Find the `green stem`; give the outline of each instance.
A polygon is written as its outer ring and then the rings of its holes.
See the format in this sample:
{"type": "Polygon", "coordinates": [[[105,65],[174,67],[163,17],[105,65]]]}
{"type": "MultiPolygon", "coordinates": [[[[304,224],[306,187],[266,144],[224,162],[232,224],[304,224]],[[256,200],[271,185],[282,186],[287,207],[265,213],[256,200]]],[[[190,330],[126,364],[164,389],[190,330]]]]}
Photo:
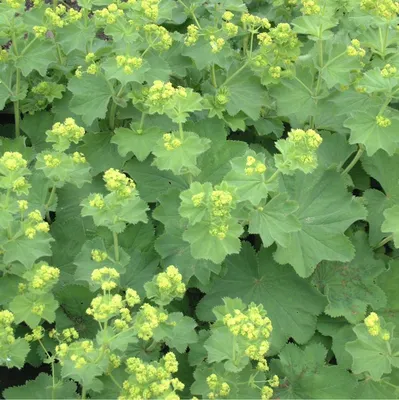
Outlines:
{"type": "Polygon", "coordinates": [[[393,240],[393,234],[392,234],[388,236],[382,240],[375,246],[374,247],[373,249],[375,250],[383,246],[389,242],[393,240]]]}
{"type": "MultiPolygon", "coordinates": [[[[317,97],[319,94],[322,78],[322,71],[324,67],[323,48],[323,40],[321,39],[322,35],[322,28],[320,25],[319,32],[318,50],[319,54],[319,70],[316,85],[315,91],[313,95],[313,97],[317,97]]],[[[314,128],[314,116],[310,116],[310,122],[309,124],[311,128],[314,128]]],[[[319,100],[315,99],[315,105],[317,105],[318,101],[319,100]]]]}
{"type": "MultiPolygon", "coordinates": [[[[56,384],[55,379],[55,373],[54,360],[51,361],[52,377],[52,397],[51,395],[52,400],[53,400],[56,398],[55,393],[55,388],[56,384]]],[[[43,350],[49,359],[53,359],[52,358],[45,347],[40,339],[38,341],[43,350]]]]}
{"type": "Polygon", "coordinates": [[[238,70],[229,77],[226,80],[223,84],[222,86],[224,86],[238,75],[246,68],[249,63],[249,60],[247,60],[238,70]]]}
{"type": "MultiPolygon", "coordinates": [[[[17,101],[14,101],[14,109],[15,131],[15,136],[18,137],[20,136],[20,109],[19,100],[15,100],[17,101]]],[[[19,68],[16,68],[16,84],[15,95],[18,99],[19,94],[20,86],[21,73],[19,68]]],[[[16,38],[15,31],[13,31],[12,40],[14,47],[16,56],[18,57],[18,51],[17,42],[16,38]]]]}
{"type": "Polygon", "coordinates": [[[115,259],[116,262],[119,262],[119,251],[118,238],[118,234],[115,232],[113,232],[114,249],[115,259]]]}
{"type": "Polygon", "coordinates": [[[250,49],[249,56],[251,59],[253,50],[254,37],[254,33],[256,32],[252,31],[251,33],[250,40],[250,49]]]}
{"type": "Polygon", "coordinates": [[[354,167],[361,157],[364,152],[365,149],[363,145],[359,145],[359,147],[355,156],[345,169],[342,171],[341,175],[344,175],[348,173],[354,167]]]}
{"type": "Polygon", "coordinates": [[[49,208],[51,204],[54,199],[54,198],[56,191],[56,187],[54,184],[53,186],[50,193],[49,197],[45,205],[46,218],[49,223],[50,221],[50,219],[49,208]]]}
{"type": "Polygon", "coordinates": [[[157,347],[158,344],[154,339],[151,344],[144,350],[148,353],[152,351],[157,347]]]}
{"type": "Polygon", "coordinates": [[[379,33],[381,48],[381,54],[383,59],[385,59],[386,53],[387,43],[388,39],[389,27],[387,24],[385,27],[384,37],[383,38],[381,27],[379,27],[379,33]]]}
{"type": "Polygon", "coordinates": [[[113,373],[110,373],[108,374],[111,379],[116,386],[121,390],[122,390],[122,386],[118,383],[112,374],[113,373]]]}
{"type": "Polygon", "coordinates": [[[58,0],[52,0],[52,5],[54,10],[55,10],[58,4],[58,0]]]}
{"type": "Polygon", "coordinates": [[[217,83],[216,79],[215,66],[216,65],[212,64],[211,69],[212,84],[216,89],[217,87],[217,83]]]}
{"type": "Polygon", "coordinates": [[[189,7],[181,0],[177,0],[184,8],[188,14],[190,14],[198,28],[201,29],[200,23],[195,15],[194,11],[189,7]]]}
{"type": "Polygon", "coordinates": [[[269,183],[273,182],[278,176],[280,174],[280,170],[276,170],[270,178],[266,181],[265,182],[266,184],[269,183]]]}
{"type": "MultiPolygon", "coordinates": [[[[246,34],[243,39],[243,53],[245,57],[247,54],[248,48],[249,36],[250,35],[246,34]]],[[[247,28],[246,23],[243,24],[243,29],[246,30],[247,28]]]]}
{"type": "Polygon", "coordinates": [[[143,111],[141,117],[140,121],[139,130],[142,130],[144,126],[145,119],[147,114],[144,112],[143,111]]]}
{"type": "Polygon", "coordinates": [[[82,393],[81,398],[82,400],[86,399],[86,390],[84,386],[82,386],[82,393]]]}
{"type": "Polygon", "coordinates": [[[112,131],[115,129],[115,121],[117,105],[114,100],[112,100],[112,104],[110,109],[109,118],[109,126],[112,131]]]}
{"type": "Polygon", "coordinates": [[[182,124],[182,122],[179,122],[179,131],[180,137],[183,141],[184,138],[183,122],[182,124]]]}

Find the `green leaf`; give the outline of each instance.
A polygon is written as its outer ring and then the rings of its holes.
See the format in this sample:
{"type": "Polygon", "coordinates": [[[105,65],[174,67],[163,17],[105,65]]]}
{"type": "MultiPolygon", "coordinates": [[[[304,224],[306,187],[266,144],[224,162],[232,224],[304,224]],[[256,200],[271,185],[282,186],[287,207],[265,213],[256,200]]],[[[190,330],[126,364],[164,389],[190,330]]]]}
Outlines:
{"type": "Polygon", "coordinates": [[[280,266],[275,263],[269,249],[264,249],[257,255],[248,243],[244,243],[240,254],[228,257],[225,262],[227,273],[222,277],[216,277],[211,288],[199,304],[197,308],[197,315],[203,320],[213,320],[211,310],[214,306],[220,305],[223,297],[240,297],[246,305],[252,302],[263,305],[268,314],[273,326],[271,353],[275,354],[285,343],[290,336],[298,343],[306,343],[314,334],[316,325],[317,315],[321,313],[325,306],[324,298],[306,280],[299,278],[292,268],[288,266],[280,266]],[[300,303],[296,300],[301,297],[300,303]]]}
{"type": "Polygon", "coordinates": [[[310,39],[313,40],[321,39],[323,40],[331,38],[332,33],[329,29],[337,25],[337,21],[332,20],[328,17],[321,15],[305,15],[293,19],[291,23],[294,27],[294,32],[302,34],[310,35],[310,39]]]}
{"type": "Polygon", "coordinates": [[[194,258],[209,260],[216,264],[221,263],[227,255],[232,254],[239,253],[241,247],[241,243],[239,238],[243,232],[243,228],[239,223],[232,219],[229,223],[225,238],[221,239],[211,234],[210,233],[211,226],[209,222],[201,222],[189,227],[183,234],[183,239],[190,243],[191,253],[194,258]]]}
{"type": "Polygon", "coordinates": [[[262,240],[264,247],[268,247],[275,242],[283,247],[287,247],[290,240],[290,233],[295,232],[300,230],[301,226],[298,220],[293,213],[298,210],[299,206],[296,202],[288,199],[287,195],[284,193],[274,197],[264,205],[257,208],[250,213],[249,226],[248,231],[251,233],[259,234],[262,240]]]}
{"type": "MultiPolygon", "coordinates": [[[[7,355],[5,359],[0,358],[0,365],[4,365],[8,368],[17,368],[20,370],[23,368],[26,362],[26,358],[30,350],[29,343],[24,339],[18,338],[11,344],[7,346],[8,352],[7,350],[7,355]]],[[[3,396],[5,396],[5,392],[3,392],[3,396]]]]}
{"type": "Polygon", "coordinates": [[[29,43],[28,43],[22,51],[16,62],[16,67],[19,68],[24,76],[28,76],[34,70],[38,72],[43,77],[45,77],[48,68],[52,63],[57,62],[56,52],[56,48],[55,44],[50,41],[46,40],[33,40],[29,43]]]}
{"type": "Polygon", "coordinates": [[[49,322],[54,322],[55,318],[55,312],[59,305],[52,293],[47,293],[42,295],[28,294],[17,295],[9,305],[11,311],[15,317],[15,323],[26,322],[31,329],[32,329],[39,325],[42,318],[49,322]],[[40,315],[33,313],[32,308],[36,305],[43,305],[44,307],[43,313],[40,315]]]}
{"type": "Polygon", "coordinates": [[[347,262],[354,258],[354,248],[350,241],[344,234],[345,230],[355,221],[366,217],[366,210],[360,203],[348,193],[343,178],[339,173],[332,171],[319,171],[312,174],[305,174],[299,171],[293,177],[283,176],[284,187],[290,198],[299,204],[299,208],[296,214],[301,224],[301,230],[291,233],[291,237],[287,247],[278,246],[275,258],[280,264],[290,263],[301,277],[307,277],[311,274],[318,263],[323,260],[347,262]]]}
{"type": "Polygon", "coordinates": [[[327,351],[322,345],[317,343],[309,345],[303,350],[294,344],[289,342],[280,353],[278,360],[272,360],[271,365],[272,371],[280,376],[285,376],[285,378],[275,390],[275,396],[282,399],[321,399],[325,398],[334,399],[351,398],[351,394],[356,392],[356,379],[347,371],[337,366],[329,366],[325,365],[325,359],[327,351]]]}
{"type": "Polygon", "coordinates": [[[196,165],[198,156],[205,152],[210,146],[211,141],[205,138],[201,138],[196,134],[192,132],[184,132],[184,137],[181,141],[181,145],[173,150],[169,150],[165,148],[163,139],[160,139],[156,144],[153,150],[153,153],[155,157],[153,164],[160,170],[171,170],[176,175],[180,175],[190,173],[194,175],[198,175],[200,171],[196,165]]]}
{"type": "Polygon", "coordinates": [[[152,165],[152,159],[146,159],[143,163],[133,159],[126,163],[124,169],[137,184],[138,190],[140,191],[140,195],[146,202],[155,202],[157,199],[160,193],[164,192],[172,188],[177,188],[184,191],[188,186],[187,181],[181,176],[176,176],[170,171],[160,171],[159,169],[152,165]]]}
{"type": "Polygon", "coordinates": [[[394,153],[398,146],[399,140],[397,133],[399,129],[399,118],[395,115],[391,118],[391,125],[384,127],[379,126],[376,121],[377,113],[374,109],[367,112],[361,111],[356,111],[345,121],[344,126],[351,130],[351,135],[349,141],[350,144],[354,144],[358,143],[362,144],[366,147],[367,155],[372,156],[380,149],[385,150],[391,157],[394,153]]]}
{"type": "Polygon", "coordinates": [[[63,50],[68,56],[72,51],[77,50],[82,52],[86,52],[86,47],[89,42],[94,39],[95,33],[95,27],[91,24],[86,24],[82,21],[78,21],[78,22],[64,26],[61,31],[57,36],[57,41],[61,46],[63,50]]]}
{"type": "Polygon", "coordinates": [[[393,89],[398,83],[398,80],[395,78],[386,78],[382,76],[380,68],[374,68],[374,69],[367,71],[359,81],[358,85],[365,88],[367,93],[390,93],[393,89]]]}
{"type": "Polygon", "coordinates": [[[125,73],[123,67],[118,66],[115,58],[108,58],[102,65],[103,70],[104,68],[105,76],[108,80],[115,79],[117,80],[124,86],[131,82],[143,83],[145,79],[145,74],[149,69],[148,64],[144,62],[142,66],[138,69],[134,69],[132,73],[125,73]]]}
{"type": "Polygon", "coordinates": [[[75,113],[82,116],[83,121],[88,125],[91,125],[96,118],[105,118],[108,104],[113,94],[113,93],[106,79],[101,75],[94,75],[84,74],[82,78],[73,77],[69,82],[68,89],[72,92],[73,96],[70,102],[70,109],[75,113]]]}
{"type": "MultiPolygon", "coordinates": [[[[261,84],[259,79],[247,71],[242,71],[242,72],[234,78],[224,85],[228,90],[229,100],[225,107],[227,111],[232,117],[241,111],[248,115],[254,121],[259,120],[261,108],[267,104],[267,98],[265,89],[261,84]]],[[[227,77],[227,79],[234,73],[234,69],[227,77]]]]}
{"type": "Polygon", "coordinates": [[[191,318],[186,316],[179,312],[170,313],[167,321],[159,325],[158,327],[154,329],[154,337],[155,341],[164,341],[169,347],[174,348],[180,353],[184,353],[189,345],[197,342],[197,335],[195,329],[197,325],[195,321],[191,318]]]}
{"type": "Polygon", "coordinates": [[[59,380],[53,388],[53,383],[52,376],[42,372],[33,380],[29,380],[22,386],[18,386],[10,387],[3,391],[3,395],[6,400],[21,399],[34,399],[41,400],[59,398],[70,399],[76,397],[77,384],[70,381],[63,382],[59,380]]]}
{"type": "Polygon", "coordinates": [[[114,168],[121,169],[124,164],[128,159],[127,155],[120,156],[116,147],[112,142],[112,137],[110,132],[97,132],[95,133],[86,133],[83,139],[83,144],[79,147],[79,151],[83,153],[92,168],[92,174],[93,176],[110,168],[114,168]]]}
{"type": "Polygon", "coordinates": [[[224,366],[227,371],[238,372],[244,369],[244,367],[251,361],[248,357],[240,351],[239,340],[233,336],[227,327],[223,326],[214,330],[208,340],[205,341],[204,346],[207,351],[207,361],[210,363],[215,363],[224,362],[224,366]]]}
{"type": "Polygon", "coordinates": [[[115,135],[112,137],[111,142],[117,145],[119,154],[124,157],[129,153],[133,153],[139,161],[144,161],[149,155],[154,148],[157,142],[162,136],[163,131],[159,127],[153,126],[141,129],[136,129],[132,125],[132,129],[124,128],[117,128],[115,131],[115,135]]]}
{"type": "Polygon", "coordinates": [[[392,322],[385,324],[383,317],[380,317],[381,325],[390,333],[390,339],[386,342],[379,336],[371,336],[364,323],[356,325],[353,329],[357,337],[355,341],[347,343],[346,350],[353,356],[353,362],[352,369],[353,373],[358,374],[365,372],[369,373],[372,379],[377,381],[381,379],[382,375],[391,373],[393,367],[399,368],[399,339],[393,337],[393,333],[395,326],[392,322]]]}
{"type": "Polygon", "coordinates": [[[261,153],[256,153],[250,149],[241,157],[234,158],[230,161],[231,167],[231,171],[227,173],[223,180],[233,187],[237,188],[238,201],[248,201],[255,206],[259,205],[260,201],[267,198],[269,192],[276,189],[277,182],[273,181],[269,183],[267,182],[272,176],[274,171],[267,168],[264,172],[258,173],[255,169],[256,165],[262,164],[266,167],[267,163],[265,155],[261,153]],[[247,174],[247,157],[252,157],[256,159],[256,163],[253,165],[251,174],[247,174]]]}
{"type": "Polygon", "coordinates": [[[30,239],[24,235],[22,236],[16,237],[2,244],[1,247],[4,252],[3,257],[3,263],[10,264],[13,262],[18,261],[27,268],[29,268],[40,258],[51,255],[51,243],[55,240],[47,233],[38,232],[33,239],[30,239]]]}
{"type": "Polygon", "coordinates": [[[395,247],[399,249],[399,204],[385,210],[383,214],[385,218],[385,219],[381,227],[382,232],[385,232],[392,233],[395,247]]]}
{"type": "Polygon", "coordinates": [[[353,237],[352,240],[355,247],[355,257],[350,263],[321,262],[317,267],[312,277],[313,284],[327,297],[328,304],[324,312],[333,317],[344,316],[350,323],[357,323],[364,318],[368,305],[370,305],[375,309],[379,308],[384,305],[386,301],[384,293],[381,288],[374,283],[378,275],[385,271],[384,261],[374,259],[374,254],[368,243],[366,234],[362,231],[358,231],[353,237]]]}

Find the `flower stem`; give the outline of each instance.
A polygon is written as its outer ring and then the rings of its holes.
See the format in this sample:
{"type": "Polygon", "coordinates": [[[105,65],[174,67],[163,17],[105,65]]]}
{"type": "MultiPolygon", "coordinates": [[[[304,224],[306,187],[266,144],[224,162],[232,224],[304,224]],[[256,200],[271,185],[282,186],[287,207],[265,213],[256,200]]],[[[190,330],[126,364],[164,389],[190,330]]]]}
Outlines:
{"type": "Polygon", "coordinates": [[[81,398],[82,400],[86,399],[86,390],[84,386],[82,386],[82,393],[81,398]]]}
{"type": "Polygon", "coordinates": [[[113,232],[114,247],[115,261],[118,262],[119,262],[119,251],[118,238],[118,234],[115,232],[113,232]]]}
{"type": "Polygon", "coordinates": [[[54,199],[54,198],[56,191],[56,187],[54,184],[51,190],[50,195],[45,205],[46,218],[49,223],[50,221],[50,213],[49,208],[54,199]]]}
{"type": "Polygon", "coordinates": [[[183,141],[184,137],[184,133],[183,126],[182,122],[179,122],[179,131],[180,137],[183,141]]]}
{"type": "Polygon", "coordinates": [[[212,64],[211,69],[212,85],[216,88],[217,88],[217,84],[215,70],[215,66],[216,65],[212,64]]]}
{"type": "Polygon", "coordinates": [[[355,156],[348,166],[342,171],[341,175],[344,175],[348,173],[354,167],[361,157],[364,152],[365,149],[363,145],[359,145],[359,147],[355,156]]]}
{"type": "Polygon", "coordinates": [[[240,68],[229,77],[226,80],[223,84],[222,86],[224,86],[233,79],[245,69],[249,63],[249,60],[247,60],[240,68]]]}
{"type": "Polygon", "coordinates": [[[115,378],[112,374],[111,372],[108,374],[111,379],[116,386],[121,390],[122,390],[122,386],[117,382],[115,378]]]}
{"type": "Polygon", "coordinates": [[[114,100],[113,102],[112,100],[112,104],[110,109],[109,120],[109,126],[112,131],[115,129],[115,120],[117,105],[114,100]]]}
{"type": "Polygon", "coordinates": [[[145,118],[147,114],[144,112],[143,111],[141,117],[140,121],[139,130],[142,130],[144,126],[145,118]]]}
{"type": "Polygon", "coordinates": [[[373,249],[375,250],[383,246],[389,242],[393,240],[393,234],[392,234],[388,236],[382,240],[375,246],[374,247],[373,249]]]}

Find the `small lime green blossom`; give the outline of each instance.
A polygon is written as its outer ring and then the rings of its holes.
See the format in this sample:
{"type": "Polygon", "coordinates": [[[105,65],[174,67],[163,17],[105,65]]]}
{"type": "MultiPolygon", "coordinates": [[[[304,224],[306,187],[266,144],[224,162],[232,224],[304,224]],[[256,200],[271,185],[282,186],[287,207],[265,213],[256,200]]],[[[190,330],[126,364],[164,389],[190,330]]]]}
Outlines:
{"type": "Polygon", "coordinates": [[[79,334],[76,330],[75,328],[65,328],[60,334],[56,329],[52,329],[49,333],[49,337],[58,340],[59,342],[63,342],[70,343],[75,340],[79,339],[79,334]]]}
{"type": "Polygon", "coordinates": [[[144,31],[147,37],[149,42],[154,49],[160,51],[166,51],[171,47],[173,42],[172,37],[167,29],[161,26],[154,24],[146,24],[144,27],[144,31]]]}
{"type": "Polygon", "coordinates": [[[140,308],[136,316],[135,324],[135,328],[137,332],[137,336],[142,339],[146,341],[152,338],[154,329],[155,329],[162,323],[166,322],[168,318],[167,313],[163,312],[147,303],[144,303],[140,308]]]}
{"type": "Polygon", "coordinates": [[[361,9],[369,13],[380,17],[386,20],[391,20],[397,17],[399,10],[399,2],[392,0],[361,0],[360,5],[361,9]]]}
{"type": "Polygon", "coordinates": [[[272,398],[273,394],[273,389],[267,386],[265,386],[262,388],[261,395],[261,399],[264,400],[268,400],[272,398]]]}
{"type": "Polygon", "coordinates": [[[155,21],[158,19],[159,11],[159,6],[160,0],[141,0],[141,7],[145,16],[151,20],[155,21]]]}
{"type": "Polygon", "coordinates": [[[104,251],[102,251],[97,249],[93,249],[91,252],[91,256],[92,260],[98,263],[100,263],[108,259],[108,254],[104,251]]]}
{"type": "Polygon", "coordinates": [[[117,287],[117,283],[116,282],[120,275],[114,268],[104,267],[103,268],[97,269],[94,270],[91,275],[91,280],[100,284],[103,291],[109,291],[117,287]]]}
{"type": "Polygon", "coordinates": [[[15,342],[14,330],[12,327],[14,320],[14,314],[7,310],[2,310],[0,313],[0,355],[3,351],[7,351],[7,348],[15,342]]]}
{"type": "Polygon", "coordinates": [[[28,208],[28,202],[25,200],[18,200],[17,203],[18,203],[18,207],[20,211],[26,211],[28,208]]]}
{"type": "Polygon", "coordinates": [[[213,399],[222,397],[226,397],[228,396],[230,392],[230,388],[229,384],[213,373],[213,374],[209,375],[206,380],[208,387],[212,391],[208,393],[208,397],[209,399],[213,399]]]}
{"type": "Polygon", "coordinates": [[[246,162],[245,169],[245,173],[247,176],[251,176],[255,174],[260,174],[260,175],[266,172],[267,168],[267,166],[263,163],[258,161],[252,156],[248,156],[246,162]]]}
{"type": "Polygon", "coordinates": [[[379,317],[375,312],[371,312],[364,320],[364,323],[368,331],[368,333],[372,336],[379,336],[382,340],[387,341],[391,340],[391,336],[390,334],[387,330],[382,328],[381,323],[381,321],[379,317]]]}
{"type": "Polygon", "coordinates": [[[136,188],[136,184],[132,179],[127,177],[126,175],[115,169],[112,168],[105,171],[103,178],[105,182],[105,187],[111,192],[116,193],[119,197],[123,198],[127,198],[131,196],[134,192],[136,188]]]}
{"type": "Polygon", "coordinates": [[[86,311],[87,314],[93,317],[96,321],[101,322],[105,322],[118,314],[120,309],[124,307],[122,296],[118,294],[114,295],[108,294],[100,295],[96,297],[91,301],[91,305],[86,311]]]}
{"type": "Polygon", "coordinates": [[[57,358],[58,358],[61,366],[63,366],[67,362],[72,362],[75,369],[80,369],[93,361],[98,355],[95,350],[93,341],[89,340],[79,340],[68,344],[64,342],[57,345],[55,349],[57,358]]]}
{"type": "Polygon", "coordinates": [[[24,336],[25,340],[29,342],[42,340],[41,339],[44,337],[45,332],[44,328],[41,326],[39,326],[33,329],[31,334],[27,334],[24,336]]]}
{"type": "Polygon", "coordinates": [[[126,303],[127,303],[129,307],[133,307],[141,302],[141,300],[137,292],[134,290],[130,288],[129,287],[126,291],[125,296],[126,303]]]}
{"type": "Polygon", "coordinates": [[[145,363],[139,358],[133,357],[126,360],[126,371],[129,375],[129,378],[123,382],[123,388],[118,400],[143,399],[161,398],[173,400],[178,400],[179,396],[174,392],[184,390],[184,384],[176,378],[173,378],[172,374],[177,372],[178,368],[178,363],[174,354],[169,352],[158,362],[153,362],[150,364],[145,363]]]}
{"type": "Polygon", "coordinates": [[[356,56],[361,58],[365,56],[366,52],[361,46],[359,40],[355,39],[354,39],[352,40],[351,41],[351,45],[348,45],[347,48],[347,55],[351,57],[356,57],[356,56]]]}
{"type": "Polygon", "coordinates": [[[97,22],[101,25],[110,25],[116,23],[118,19],[119,18],[124,15],[124,11],[121,9],[119,9],[117,4],[113,3],[110,3],[107,8],[102,8],[104,9],[94,11],[94,15],[96,19],[97,22]]]}
{"type": "Polygon", "coordinates": [[[213,35],[212,34],[209,38],[210,40],[210,44],[212,53],[219,53],[223,48],[225,44],[225,40],[222,38],[217,38],[213,35]]]}
{"type": "Polygon", "coordinates": [[[23,159],[23,157],[21,153],[17,152],[5,152],[1,158],[0,159],[0,163],[6,170],[11,171],[18,171],[27,167],[27,161],[23,159]]]}
{"type": "Polygon", "coordinates": [[[125,74],[130,74],[142,67],[143,62],[142,58],[135,57],[131,57],[120,55],[115,57],[117,65],[117,66],[121,68],[123,67],[123,70],[125,74]]]}
{"type": "Polygon", "coordinates": [[[46,35],[48,30],[47,27],[43,26],[35,26],[33,27],[33,31],[34,33],[36,38],[42,38],[46,35]]]}
{"type": "Polygon", "coordinates": [[[182,143],[180,139],[175,136],[174,134],[167,133],[163,135],[163,144],[165,149],[169,151],[172,151],[180,147],[182,143]]]}
{"type": "Polygon", "coordinates": [[[199,36],[199,29],[196,25],[192,24],[187,27],[187,35],[185,36],[184,43],[187,47],[194,45],[198,40],[199,36]]]}
{"type": "Polygon", "coordinates": [[[377,125],[383,128],[385,128],[391,125],[392,123],[390,119],[381,115],[377,115],[376,117],[376,121],[377,125]]]}
{"type": "Polygon", "coordinates": [[[87,67],[87,68],[86,72],[91,75],[95,75],[97,74],[99,70],[99,66],[97,64],[93,63],[91,64],[87,67]]]}
{"type": "Polygon", "coordinates": [[[234,14],[230,11],[227,11],[223,13],[222,18],[224,20],[228,22],[232,20],[234,18],[234,14]]]}
{"type": "Polygon", "coordinates": [[[51,130],[46,131],[47,138],[46,139],[47,142],[54,143],[53,147],[55,150],[62,151],[67,150],[70,146],[72,142],[76,144],[81,141],[85,134],[85,129],[77,125],[74,119],[69,117],[65,119],[63,123],[58,122],[53,125],[51,130]]]}
{"type": "Polygon", "coordinates": [[[381,75],[385,78],[390,78],[396,75],[397,71],[397,69],[396,67],[391,65],[392,64],[386,64],[381,71],[381,75]]]}
{"type": "Polygon", "coordinates": [[[270,29],[271,25],[268,19],[253,15],[248,13],[244,13],[241,18],[241,23],[245,24],[253,29],[259,28],[263,28],[270,29]]]}
{"type": "Polygon", "coordinates": [[[104,196],[100,194],[95,194],[89,201],[89,206],[95,208],[100,209],[104,208],[105,204],[104,200],[104,196]]]}
{"type": "Polygon", "coordinates": [[[21,7],[25,4],[25,1],[23,0],[5,0],[5,4],[6,4],[10,7],[14,9],[17,9],[21,7]]]}
{"type": "Polygon", "coordinates": [[[317,1],[313,0],[301,0],[301,2],[303,6],[301,10],[302,13],[306,15],[315,15],[320,14],[320,11],[321,9],[317,1]]]}
{"type": "Polygon", "coordinates": [[[60,274],[60,270],[57,268],[49,266],[45,264],[41,264],[43,265],[38,266],[29,284],[29,288],[33,291],[37,290],[44,291],[49,291],[58,281],[60,274]]]}
{"type": "Polygon", "coordinates": [[[7,50],[3,49],[1,49],[0,52],[0,63],[2,63],[7,62],[9,58],[9,54],[7,50]]]}

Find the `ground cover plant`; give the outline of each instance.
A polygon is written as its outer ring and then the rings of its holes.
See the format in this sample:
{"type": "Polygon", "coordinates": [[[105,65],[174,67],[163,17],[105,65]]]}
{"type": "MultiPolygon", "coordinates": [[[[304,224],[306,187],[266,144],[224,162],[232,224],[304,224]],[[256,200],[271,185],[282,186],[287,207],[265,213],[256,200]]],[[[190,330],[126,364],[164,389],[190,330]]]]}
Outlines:
{"type": "Polygon", "coordinates": [[[399,57],[398,2],[391,0],[223,0],[79,0],[75,3],[5,0],[0,5],[0,106],[2,119],[0,149],[0,383],[3,399],[60,399],[71,398],[116,399],[189,398],[276,399],[321,398],[386,399],[399,397],[399,252],[399,57]]]}

